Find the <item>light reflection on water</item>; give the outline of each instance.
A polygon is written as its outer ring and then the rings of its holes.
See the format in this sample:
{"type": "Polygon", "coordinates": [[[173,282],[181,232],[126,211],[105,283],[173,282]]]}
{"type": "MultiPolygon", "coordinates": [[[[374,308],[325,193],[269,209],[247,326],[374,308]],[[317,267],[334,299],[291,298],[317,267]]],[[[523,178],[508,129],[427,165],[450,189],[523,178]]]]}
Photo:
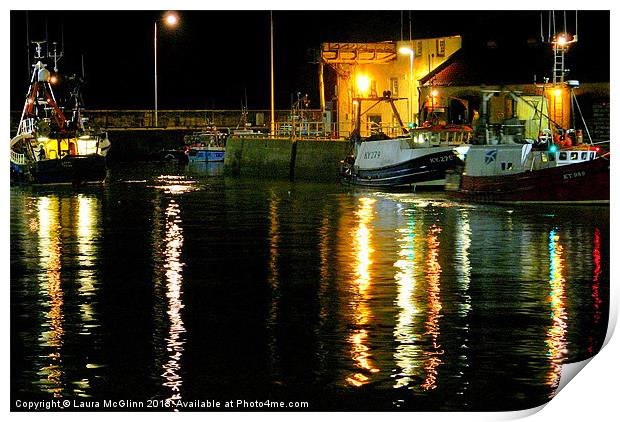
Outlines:
{"type": "MultiPolygon", "coordinates": [[[[315,392],[318,401],[334,392],[354,395],[372,391],[373,401],[356,400],[361,409],[392,409],[395,402],[413,405],[421,398],[442,407],[484,410],[493,394],[498,407],[528,406],[536,402],[536,395],[551,396],[559,381],[561,362],[597,352],[604,336],[608,298],[608,211],[591,210],[595,218],[575,220],[569,212],[456,204],[439,196],[345,193],[338,187],[291,185],[179,174],[133,175],[126,182],[110,183],[102,192],[89,194],[11,191],[11,210],[22,217],[11,222],[12,271],[12,299],[19,312],[12,316],[18,329],[10,339],[25,350],[11,381],[15,389],[35,395],[107,397],[112,394],[178,399],[217,397],[219,380],[212,378],[205,367],[220,366],[221,384],[238,386],[248,398],[264,392],[273,396],[288,388],[315,392]],[[213,328],[218,332],[217,341],[240,345],[253,366],[254,374],[239,361],[227,360],[217,345],[214,354],[207,340],[213,328]],[[146,320],[132,326],[137,338],[119,337],[114,322],[123,318],[110,315],[131,304],[147,311],[127,314],[146,320]],[[108,380],[123,379],[122,356],[107,356],[108,350],[123,350],[142,366],[130,374],[137,379],[126,387],[108,380]],[[235,281],[233,293],[219,287],[217,300],[230,306],[204,310],[203,303],[228,274],[235,281]],[[207,276],[195,266],[211,254],[226,258],[227,268],[214,268],[207,276]],[[122,238],[130,245],[119,249],[110,233],[131,232],[122,238]],[[243,221],[243,231],[231,236],[227,221],[243,221]],[[114,349],[100,338],[122,339],[128,343],[114,349]],[[220,309],[233,309],[240,299],[248,310],[240,307],[233,318],[220,309]],[[247,273],[236,267],[239,262],[254,270],[247,273]],[[296,315],[300,303],[307,314],[296,315]],[[296,358],[295,351],[303,351],[304,359],[296,358]],[[118,271],[119,262],[132,263],[118,271]],[[34,279],[37,291],[29,291],[34,279]]],[[[328,404],[338,411],[339,398],[328,404]]]]}
{"type": "Polygon", "coordinates": [[[373,251],[371,222],[374,216],[373,207],[375,200],[370,198],[362,197],[359,201],[359,207],[355,214],[359,220],[358,226],[355,230],[353,242],[354,264],[353,300],[351,306],[354,328],[348,339],[351,345],[351,354],[358,371],[346,378],[347,383],[355,387],[359,387],[370,382],[371,374],[379,372],[379,368],[374,365],[368,344],[368,327],[372,316],[368,303],[372,279],[370,272],[373,251]]]}
{"type": "Polygon", "coordinates": [[[155,195],[155,209],[153,234],[156,239],[156,244],[161,246],[155,249],[156,255],[154,259],[156,263],[154,278],[158,293],[156,308],[156,317],[161,325],[158,330],[167,325],[168,329],[165,338],[165,349],[166,361],[161,363],[163,386],[169,390],[169,394],[166,398],[176,403],[183,399],[181,389],[183,384],[182,369],[181,363],[184,350],[185,340],[184,335],[186,331],[182,316],[184,306],[182,298],[183,290],[183,264],[182,255],[184,240],[180,204],[175,200],[176,196],[195,190],[194,184],[183,183],[177,184],[182,178],[161,176],[157,180],[164,183],[154,188],[163,190],[164,195],[155,195]],[[164,311],[168,318],[166,323],[160,318],[164,311]],[[164,208],[159,205],[164,202],[164,208]]]}
{"type": "Polygon", "coordinates": [[[49,392],[55,397],[61,397],[64,389],[65,380],[63,379],[64,369],[62,363],[62,347],[65,331],[63,325],[63,293],[61,281],[61,256],[62,252],[60,216],[59,212],[60,204],[57,197],[43,197],[38,204],[38,231],[40,264],[43,270],[40,277],[41,292],[49,298],[46,302],[49,309],[45,314],[45,322],[41,328],[49,330],[41,332],[40,339],[48,356],[44,361],[46,366],[41,367],[39,373],[45,377],[39,381],[43,391],[49,392]]]}
{"type": "Polygon", "coordinates": [[[414,382],[414,378],[417,374],[417,363],[419,356],[418,336],[416,332],[414,317],[420,313],[416,299],[416,235],[415,212],[405,213],[406,221],[406,228],[399,229],[400,236],[397,240],[400,245],[399,258],[394,264],[398,271],[395,276],[398,288],[397,298],[395,304],[400,308],[394,332],[394,337],[397,344],[394,355],[394,360],[399,368],[394,386],[396,388],[408,386],[414,382]]]}
{"type": "Polygon", "coordinates": [[[553,229],[549,235],[549,285],[550,283],[549,303],[551,310],[550,316],[552,323],[547,332],[547,339],[545,342],[548,347],[548,351],[547,355],[550,361],[550,370],[548,376],[548,383],[554,390],[559,385],[561,372],[561,365],[563,361],[566,346],[567,312],[565,306],[565,285],[566,281],[563,274],[564,268],[564,248],[560,242],[560,237],[553,229]]]}

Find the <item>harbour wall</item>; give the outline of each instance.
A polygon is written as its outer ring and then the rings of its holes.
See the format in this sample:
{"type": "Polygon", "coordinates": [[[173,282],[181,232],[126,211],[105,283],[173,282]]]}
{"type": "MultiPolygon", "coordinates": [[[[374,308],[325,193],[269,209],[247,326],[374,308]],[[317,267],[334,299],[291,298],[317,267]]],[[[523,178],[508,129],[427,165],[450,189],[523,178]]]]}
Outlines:
{"type": "Polygon", "coordinates": [[[151,159],[160,151],[181,149],[184,144],[184,136],[192,133],[192,130],[131,130],[120,130],[108,131],[108,136],[112,145],[108,154],[107,158],[109,162],[126,162],[147,160],[151,159]]]}
{"type": "Polygon", "coordinates": [[[339,167],[349,148],[349,142],[342,140],[295,140],[280,138],[232,137],[227,141],[224,165],[224,173],[232,175],[251,176],[286,177],[297,180],[337,181],[339,177],[339,167]]]}

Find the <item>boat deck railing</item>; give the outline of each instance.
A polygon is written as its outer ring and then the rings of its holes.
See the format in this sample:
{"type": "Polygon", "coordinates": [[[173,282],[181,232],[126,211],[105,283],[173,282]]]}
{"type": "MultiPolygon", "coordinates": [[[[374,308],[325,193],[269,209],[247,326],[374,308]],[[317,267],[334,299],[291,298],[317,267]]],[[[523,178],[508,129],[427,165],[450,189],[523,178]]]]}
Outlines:
{"type": "Polygon", "coordinates": [[[16,163],[14,164],[22,165],[26,164],[26,158],[25,154],[18,153],[12,150],[10,152],[10,158],[11,162],[16,163]]]}

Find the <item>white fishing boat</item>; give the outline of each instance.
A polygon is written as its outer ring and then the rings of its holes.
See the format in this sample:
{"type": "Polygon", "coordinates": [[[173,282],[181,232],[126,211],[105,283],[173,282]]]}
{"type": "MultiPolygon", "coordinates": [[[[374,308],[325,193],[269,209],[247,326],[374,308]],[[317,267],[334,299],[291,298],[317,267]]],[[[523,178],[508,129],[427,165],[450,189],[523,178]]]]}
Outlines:
{"type": "Polygon", "coordinates": [[[402,130],[402,135],[392,138],[381,132],[366,138],[360,137],[361,100],[368,100],[364,98],[356,99],[358,106],[356,128],[351,138],[352,144],[351,154],[346,157],[341,168],[342,181],[355,185],[382,188],[395,188],[424,186],[443,187],[445,183],[446,171],[455,168],[462,163],[461,158],[467,151],[472,135],[471,128],[459,125],[426,127],[411,129],[405,128],[394,104],[395,99],[386,96],[373,100],[379,102],[384,101],[390,104],[402,130]]]}

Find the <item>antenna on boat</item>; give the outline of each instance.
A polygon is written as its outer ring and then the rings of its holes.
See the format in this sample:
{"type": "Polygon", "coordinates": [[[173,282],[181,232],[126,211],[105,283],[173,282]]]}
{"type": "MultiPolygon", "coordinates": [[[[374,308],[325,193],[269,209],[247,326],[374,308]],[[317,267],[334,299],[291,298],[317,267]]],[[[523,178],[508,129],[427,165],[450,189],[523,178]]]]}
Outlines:
{"type": "Polygon", "coordinates": [[[27,66],[27,70],[26,74],[30,73],[31,66],[30,59],[30,48],[29,27],[29,20],[28,11],[26,11],[26,46],[27,66]]]}
{"type": "Polygon", "coordinates": [[[63,51],[58,52],[57,46],[57,42],[52,42],[53,48],[53,53],[51,54],[47,53],[49,58],[53,58],[54,64],[54,71],[58,73],[58,63],[63,56],[64,56],[63,51]]]}
{"type": "Polygon", "coordinates": [[[36,44],[35,50],[35,54],[37,54],[33,57],[36,59],[42,59],[46,57],[43,55],[42,54],[42,45],[46,43],[46,41],[42,40],[44,41],[31,41],[32,44],[36,44]]]}
{"type": "Polygon", "coordinates": [[[540,30],[541,42],[544,43],[543,28],[543,15],[541,11],[540,16],[540,30]]]}

